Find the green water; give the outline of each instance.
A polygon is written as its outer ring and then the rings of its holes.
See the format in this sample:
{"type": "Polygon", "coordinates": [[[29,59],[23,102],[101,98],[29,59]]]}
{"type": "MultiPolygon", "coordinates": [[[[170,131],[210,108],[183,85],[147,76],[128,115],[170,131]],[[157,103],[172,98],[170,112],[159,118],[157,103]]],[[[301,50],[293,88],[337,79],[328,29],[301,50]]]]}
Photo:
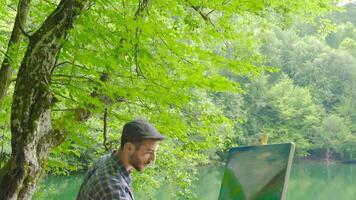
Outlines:
{"type": "MultiPolygon", "coordinates": [[[[302,163],[294,163],[292,168],[287,195],[287,200],[352,200],[356,199],[356,165],[350,165],[337,163],[327,166],[322,163],[309,162],[309,163],[304,162],[302,163]]],[[[40,186],[39,190],[34,197],[35,200],[41,199],[52,200],[67,200],[74,199],[80,186],[83,177],[82,173],[77,175],[67,176],[52,176],[46,177],[40,186]]],[[[217,200],[222,176],[222,168],[208,168],[199,176],[199,180],[196,184],[196,192],[198,200],[217,200]]],[[[156,192],[156,199],[158,200],[165,199],[163,200],[177,199],[170,195],[171,191],[175,188],[171,186],[167,186],[156,192]]],[[[136,192],[136,200],[145,200],[144,196],[138,192],[136,192]]]]}

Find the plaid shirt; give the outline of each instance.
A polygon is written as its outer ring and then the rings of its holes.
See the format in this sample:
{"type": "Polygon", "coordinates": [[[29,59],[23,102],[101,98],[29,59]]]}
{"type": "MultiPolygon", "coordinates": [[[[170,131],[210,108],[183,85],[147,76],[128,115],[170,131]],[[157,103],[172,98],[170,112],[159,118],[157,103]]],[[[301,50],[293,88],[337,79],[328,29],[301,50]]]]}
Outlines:
{"type": "Polygon", "coordinates": [[[117,158],[114,152],[110,156],[110,154],[104,156],[90,169],[83,182],[77,197],[77,200],[134,200],[133,193],[131,187],[131,177],[128,171],[124,168],[122,164],[117,158]]]}

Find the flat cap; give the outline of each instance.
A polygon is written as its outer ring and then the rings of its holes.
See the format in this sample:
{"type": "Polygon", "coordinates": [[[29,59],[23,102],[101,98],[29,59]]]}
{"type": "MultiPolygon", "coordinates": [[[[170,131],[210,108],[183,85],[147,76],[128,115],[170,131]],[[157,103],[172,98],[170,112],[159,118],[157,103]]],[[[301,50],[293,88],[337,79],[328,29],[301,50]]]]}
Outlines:
{"type": "Polygon", "coordinates": [[[150,123],[145,120],[140,119],[136,119],[125,124],[123,128],[122,134],[121,141],[136,141],[152,139],[155,140],[164,140],[166,137],[158,132],[156,128],[150,123]]]}

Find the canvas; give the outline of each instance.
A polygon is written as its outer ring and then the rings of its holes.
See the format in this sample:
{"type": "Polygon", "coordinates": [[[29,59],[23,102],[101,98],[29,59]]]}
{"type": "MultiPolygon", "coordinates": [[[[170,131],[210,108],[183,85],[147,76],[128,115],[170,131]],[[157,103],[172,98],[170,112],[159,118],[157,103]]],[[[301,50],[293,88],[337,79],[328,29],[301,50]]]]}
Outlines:
{"type": "Polygon", "coordinates": [[[230,149],[228,161],[225,169],[219,196],[219,200],[284,200],[285,198],[290,171],[291,166],[294,153],[295,145],[292,143],[288,143],[284,144],[278,144],[251,146],[239,147],[230,149]]]}

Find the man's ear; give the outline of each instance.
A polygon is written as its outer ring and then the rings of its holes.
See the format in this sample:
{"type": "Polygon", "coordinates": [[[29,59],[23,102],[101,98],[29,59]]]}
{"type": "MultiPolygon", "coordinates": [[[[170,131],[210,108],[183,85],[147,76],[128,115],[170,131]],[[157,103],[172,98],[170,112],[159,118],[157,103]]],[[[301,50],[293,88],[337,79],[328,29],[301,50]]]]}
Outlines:
{"type": "Polygon", "coordinates": [[[125,145],[126,150],[129,152],[134,152],[135,150],[135,145],[133,143],[129,142],[128,141],[125,145]]]}

